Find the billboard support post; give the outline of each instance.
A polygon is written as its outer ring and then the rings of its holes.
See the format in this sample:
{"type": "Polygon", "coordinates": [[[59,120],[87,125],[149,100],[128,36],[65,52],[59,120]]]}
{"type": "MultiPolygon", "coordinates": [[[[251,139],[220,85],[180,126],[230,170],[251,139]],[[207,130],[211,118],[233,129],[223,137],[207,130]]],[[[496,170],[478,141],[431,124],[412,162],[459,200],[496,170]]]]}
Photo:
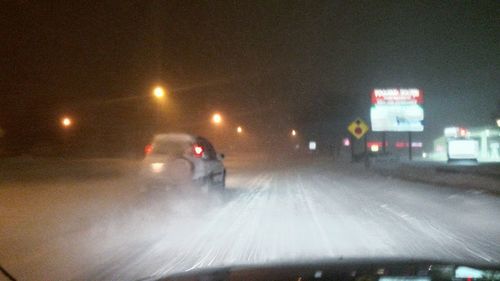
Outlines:
{"type": "Polygon", "coordinates": [[[364,162],[365,168],[369,168],[370,165],[369,160],[370,162],[369,158],[367,144],[367,134],[365,134],[363,144],[364,142],[364,162]]]}
{"type": "Polygon", "coordinates": [[[386,153],[386,132],[384,132],[386,131],[382,132],[382,149],[384,156],[386,153]]]}
{"type": "Polygon", "coordinates": [[[363,139],[364,147],[364,152],[366,158],[368,154],[367,143],[367,135],[365,135],[363,139]]]}
{"type": "Polygon", "coordinates": [[[412,132],[410,132],[412,131],[408,132],[408,147],[409,151],[408,149],[409,160],[412,161],[412,132]]]}

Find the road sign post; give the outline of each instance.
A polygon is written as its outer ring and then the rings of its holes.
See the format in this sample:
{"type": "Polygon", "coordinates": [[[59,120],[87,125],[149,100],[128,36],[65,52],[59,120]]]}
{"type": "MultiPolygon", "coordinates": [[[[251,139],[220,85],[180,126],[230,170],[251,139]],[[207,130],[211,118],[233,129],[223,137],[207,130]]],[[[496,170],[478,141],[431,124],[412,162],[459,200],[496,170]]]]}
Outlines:
{"type": "Polygon", "coordinates": [[[359,140],[360,139],[368,132],[369,128],[367,124],[361,119],[359,117],[349,124],[348,129],[352,136],[359,140]]]}
{"type": "Polygon", "coordinates": [[[363,144],[364,142],[364,162],[365,168],[369,168],[370,163],[369,162],[368,152],[367,145],[367,134],[365,134],[363,144]]]}
{"type": "Polygon", "coordinates": [[[355,137],[358,141],[359,140],[364,136],[365,136],[365,138],[363,142],[364,144],[364,156],[367,157],[367,149],[366,147],[367,141],[365,134],[369,131],[369,127],[368,126],[361,118],[357,118],[352,122],[348,125],[347,129],[351,134],[351,155],[353,162],[355,157],[354,150],[354,139],[355,137]]]}
{"type": "Polygon", "coordinates": [[[350,144],[351,158],[351,162],[354,162],[354,138],[351,134],[350,137],[350,144]]]}

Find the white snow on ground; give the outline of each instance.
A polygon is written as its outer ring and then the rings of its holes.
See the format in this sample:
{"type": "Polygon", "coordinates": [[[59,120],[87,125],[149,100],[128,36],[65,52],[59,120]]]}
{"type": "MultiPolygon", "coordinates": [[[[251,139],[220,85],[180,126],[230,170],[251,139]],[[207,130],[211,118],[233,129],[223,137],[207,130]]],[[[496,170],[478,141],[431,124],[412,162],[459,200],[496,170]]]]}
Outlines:
{"type": "MultiPolygon", "coordinates": [[[[360,166],[323,160],[278,160],[254,156],[253,158],[227,158],[229,190],[223,195],[194,193],[181,194],[166,192],[140,193],[133,163],[101,161],[93,162],[94,170],[104,166],[110,173],[110,177],[94,172],[95,177],[82,177],[72,180],[67,178],[36,182],[33,174],[30,181],[6,180],[0,182],[0,264],[21,280],[133,280],[141,277],[222,265],[247,264],[341,257],[398,257],[459,259],[495,262],[500,262],[500,226],[497,222],[500,212],[500,199],[494,195],[471,190],[409,182],[381,176],[360,166]]],[[[59,164],[53,163],[45,168],[52,170],[61,168],[59,164]]],[[[77,175],[79,165],[70,166],[77,175]]]]}

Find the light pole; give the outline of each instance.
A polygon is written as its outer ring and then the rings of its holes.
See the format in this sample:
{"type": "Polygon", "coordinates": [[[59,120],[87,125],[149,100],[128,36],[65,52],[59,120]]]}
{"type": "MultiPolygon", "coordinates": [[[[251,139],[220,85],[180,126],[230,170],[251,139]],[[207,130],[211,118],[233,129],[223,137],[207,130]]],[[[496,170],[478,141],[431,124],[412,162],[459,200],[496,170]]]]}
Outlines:
{"type": "Polygon", "coordinates": [[[291,138],[291,142],[293,146],[293,150],[296,151],[300,148],[300,146],[298,136],[298,132],[294,129],[292,129],[290,133],[291,138]]]}
{"type": "Polygon", "coordinates": [[[219,112],[216,112],[212,114],[210,121],[210,122],[217,128],[213,130],[213,134],[214,136],[215,142],[219,143],[219,147],[225,138],[225,131],[222,125],[223,121],[223,117],[222,116],[219,112]]]}
{"type": "Polygon", "coordinates": [[[60,124],[64,131],[62,134],[63,146],[62,144],[63,154],[65,156],[69,155],[68,154],[70,149],[69,148],[70,129],[73,125],[73,121],[70,117],[66,116],[63,116],[60,120],[60,124]]]}
{"type": "Polygon", "coordinates": [[[164,102],[166,94],[166,92],[164,88],[160,86],[158,86],[153,89],[152,94],[157,103],[157,108],[155,124],[156,130],[159,130],[160,128],[161,116],[162,106],[164,102]]]}

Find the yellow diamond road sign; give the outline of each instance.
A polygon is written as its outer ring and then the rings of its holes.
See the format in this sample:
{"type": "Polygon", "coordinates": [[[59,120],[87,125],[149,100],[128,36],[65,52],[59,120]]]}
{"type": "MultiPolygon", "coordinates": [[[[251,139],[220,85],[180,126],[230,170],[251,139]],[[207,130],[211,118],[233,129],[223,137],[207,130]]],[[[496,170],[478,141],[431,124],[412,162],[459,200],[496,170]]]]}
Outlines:
{"type": "Polygon", "coordinates": [[[347,129],[352,135],[358,139],[359,139],[365,135],[368,132],[369,128],[368,126],[362,119],[358,118],[357,119],[350,123],[347,129]]]}

